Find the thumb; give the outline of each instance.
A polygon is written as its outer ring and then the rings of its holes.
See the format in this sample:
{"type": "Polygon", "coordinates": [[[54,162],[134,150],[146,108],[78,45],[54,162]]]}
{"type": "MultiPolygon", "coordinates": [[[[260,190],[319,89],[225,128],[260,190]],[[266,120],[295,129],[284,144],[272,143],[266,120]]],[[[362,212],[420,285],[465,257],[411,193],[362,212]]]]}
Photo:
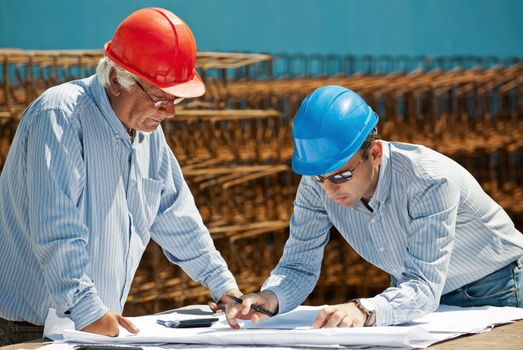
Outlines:
{"type": "Polygon", "coordinates": [[[139,329],[130,321],[126,318],[120,315],[117,316],[118,322],[119,324],[128,331],[135,334],[139,332],[139,329]]]}

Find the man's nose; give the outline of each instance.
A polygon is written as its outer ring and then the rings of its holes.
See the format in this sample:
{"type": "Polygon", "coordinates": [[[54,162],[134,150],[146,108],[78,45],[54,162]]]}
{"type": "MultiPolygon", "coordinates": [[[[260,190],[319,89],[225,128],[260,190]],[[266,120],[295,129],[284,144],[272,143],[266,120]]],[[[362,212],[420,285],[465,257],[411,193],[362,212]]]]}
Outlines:
{"type": "Polygon", "coordinates": [[[322,187],[328,196],[332,196],[337,190],[338,189],[338,185],[333,183],[329,180],[324,180],[323,184],[322,182],[322,187]]]}
{"type": "Polygon", "coordinates": [[[162,112],[166,117],[166,118],[170,119],[174,117],[176,113],[175,108],[176,110],[174,103],[170,102],[163,105],[162,105],[160,109],[162,112]]]}

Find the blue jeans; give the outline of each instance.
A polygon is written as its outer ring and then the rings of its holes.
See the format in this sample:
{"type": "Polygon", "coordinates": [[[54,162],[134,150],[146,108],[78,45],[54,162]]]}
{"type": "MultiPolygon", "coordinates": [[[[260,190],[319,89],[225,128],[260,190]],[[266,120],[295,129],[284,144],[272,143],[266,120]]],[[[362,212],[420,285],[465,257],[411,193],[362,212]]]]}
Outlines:
{"type": "Polygon", "coordinates": [[[523,255],[521,258],[501,269],[479,280],[466,285],[444,295],[440,298],[440,304],[459,306],[464,307],[483,306],[487,305],[492,306],[502,306],[523,307],[523,255]]]}

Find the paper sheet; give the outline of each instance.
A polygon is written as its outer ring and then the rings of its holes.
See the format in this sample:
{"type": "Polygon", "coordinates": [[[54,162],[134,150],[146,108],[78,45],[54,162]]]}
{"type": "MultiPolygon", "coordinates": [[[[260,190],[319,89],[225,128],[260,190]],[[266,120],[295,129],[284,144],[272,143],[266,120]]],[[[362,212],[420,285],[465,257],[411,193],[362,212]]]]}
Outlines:
{"type": "MultiPolygon", "coordinates": [[[[382,327],[319,329],[309,329],[320,308],[302,306],[291,312],[273,317],[256,325],[248,321],[241,322],[242,329],[236,330],[230,329],[222,315],[219,321],[210,328],[177,329],[169,328],[156,324],[156,318],[171,319],[191,318],[186,314],[153,315],[130,318],[141,331],[134,336],[122,329],[121,334],[114,338],[91,334],[74,330],[72,323],[59,331],[56,324],[46,324],[46,328],[62,335],[65,340],[70,342],[128,344],[155,344],[170,343],[234,345],[309,346],[357,346],[426,347],[436,342],[468,333],[476,333],[489,330],[493,325],[523,318],[523,309],[490,307],[470,308],[451,307],[442,305],[437,311],[410,323],[398,326],[382,327]]],[[[50,317],[48,321],[53,323],[54,318],[50,317]]]]}

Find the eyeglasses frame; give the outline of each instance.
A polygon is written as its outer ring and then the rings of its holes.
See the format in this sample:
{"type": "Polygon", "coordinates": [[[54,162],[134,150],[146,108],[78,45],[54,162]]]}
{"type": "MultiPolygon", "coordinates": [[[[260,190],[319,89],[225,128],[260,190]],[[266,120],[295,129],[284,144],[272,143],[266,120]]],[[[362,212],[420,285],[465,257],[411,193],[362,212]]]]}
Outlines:
{"type": "Polygon", "coordinates": [[[154,107],[158,108],[159,107],[163,105],[169,105],[167,104],[172,103],[175,105],[179,103],[185,99],[182,97],[177,97],[173,100],[169,99],[165,99],[155,100],[147,91],[141,84],[137,79],[133,79],[136,83],[139,88],[146,94],[153,103],[154,107]]]}

